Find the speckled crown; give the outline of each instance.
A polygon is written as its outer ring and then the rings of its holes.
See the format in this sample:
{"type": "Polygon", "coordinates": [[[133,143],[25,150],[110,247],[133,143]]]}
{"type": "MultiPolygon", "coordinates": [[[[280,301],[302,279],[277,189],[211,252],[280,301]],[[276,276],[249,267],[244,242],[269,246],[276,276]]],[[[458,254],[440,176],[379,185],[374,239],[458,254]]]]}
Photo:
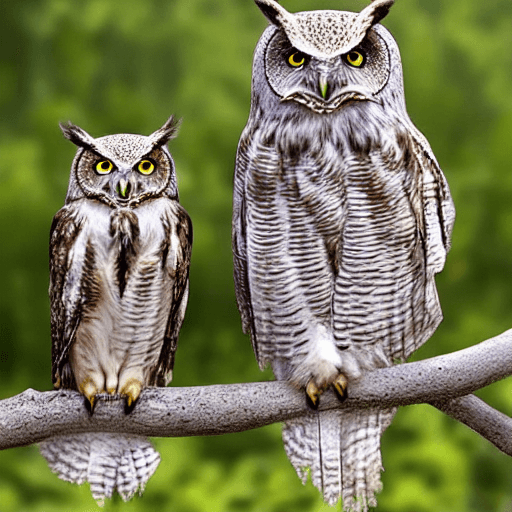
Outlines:
{"type": "Polygon", "coordinates": [[[292,45],[299,50],[309,55],[321,58],[332,58],[350,51],[361,42],[370,28],[384,18],[389,11],[395,0],[375,0],[359,13],[329,10],[294,13],[290,13],[274,0],[255,0],[256,4],[271,23],[283,29],[292,45]]]}

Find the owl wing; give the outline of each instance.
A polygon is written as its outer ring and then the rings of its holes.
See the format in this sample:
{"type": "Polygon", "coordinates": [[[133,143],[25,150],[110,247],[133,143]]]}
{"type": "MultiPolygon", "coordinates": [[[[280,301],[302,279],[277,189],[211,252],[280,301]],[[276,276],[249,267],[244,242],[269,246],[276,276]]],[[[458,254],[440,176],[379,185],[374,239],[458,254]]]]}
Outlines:
{"type": "Polygon", "coordinates": [[[446,179],[426,139],[415,127],[412,136],[412,147],[422,172],[422,189],[424,224],[426,247],[427,271],[433,274],[440,272],[444,268],[445,259],[451,244],[451,236],[455,219],[455,208],[446,179]]]}
{"type": "Polygon", "coordinates": [[[165,386],[172,380],[172,373],[179,332],[184,318],[188,298],[189,286],[189,269],[192,245],[192,224],[189,216],[183,207],[176,202],[172,200],[171,207],[163,221],[166,234],[162,247],[163,261],[166,261],[172,284],[171,297],[171,305],[167,322],[162,348],[156,368],[154,381],[157,386],[165,386]]]}
{"type": "MultiPolygon", "coordinates": [[[[412,125],[409,142],[414,162],[421,176],[421,188],[419,196],[421,199],[415,208],[413,200],[411,204],[417,217],[424,249],[425,271],[425,287],[424,306],[427,317],[431,317],[430,324],[421,335],[410,338],[411,342],[405,347],[404,356],[407,358],[426,341],[430,338],[442,319],[442,313],[440,307],[434,276],[443,269],[451,242],[451,236],[455,219],[455,209],[447,181],[425,137],[412,125]]],[[[425,324],[429,324],[426,319],[425,324]]]]}
{"type": "Polygon", "coordinates": [[[84,272],[85,258],[79,256],[75,250],[75,244],[83,227],[83,220],[79,217],[77,209],[72,204],[64,207],[56,214],[53,220],[50,232],[50,249],[49,253],[50,265],[50,284],[49,291],[51,307],[52,365],[52,381],[55,388],[67,388],[76,389],[76,383],[69,364],[69,352],[74,340],[76,331],[82,317],[82,295],[80,291],[84,272]]]}
{"type": "MultiPolygon", "coordinates": [[[[246,210],[245,183],[245,178],[251,164],[250,155],[252,151],[251,143],[252,135],[247,127],[241,137],[238,148],[235,167],[233,205],[232,234],[232,247],[234,267],[234,273],[235,291],[238,307],[241,317],[243,333],[250,334],[254,353],[260,365],[264,362],[260,361],[254,325],[254,318],[251,301],[248,278],[246,231],[246,221],[245,214],[246,210]]],[[[268,151],[268,148],[260,148],[260,152],[268,151]]]]}

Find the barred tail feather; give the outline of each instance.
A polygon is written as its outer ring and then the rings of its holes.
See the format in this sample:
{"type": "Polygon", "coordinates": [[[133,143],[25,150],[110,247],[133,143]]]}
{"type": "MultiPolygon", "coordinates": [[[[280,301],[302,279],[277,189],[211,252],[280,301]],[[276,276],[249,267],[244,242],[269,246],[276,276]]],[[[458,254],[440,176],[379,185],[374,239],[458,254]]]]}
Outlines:
{"type": "Polygon", "coordinates": [[[147,482],[155,471],[160,461],[160,456],[148,439],[140,436],[110,434],[106,433],[92,433],[57,436],[39,444],[41,454],[45,457],[51,470],[63,480],[78,484],[89,482],[93,498],[102,506],[105,498],[111,498],[114,491],[118,492],[125,502],[131,499],[136,492],[142,493],[147,482]]]}
{"type": "Polygon", "coordinates": [[[304,484],[307,480],[308,468],[312,482],[322,493],[325,501],[332,506],[343,497],[343,511],[348,512],[367,512],[369,507],[376,507],[376,495],[382,488],[380,473],[383,469],[380,451],[380,437],[395,415],[395,410],[380,410],[370,409],[349,411],[326,411],[305,416],[285,423],[283,430],[284,446],[289,459],[304,484]]]}

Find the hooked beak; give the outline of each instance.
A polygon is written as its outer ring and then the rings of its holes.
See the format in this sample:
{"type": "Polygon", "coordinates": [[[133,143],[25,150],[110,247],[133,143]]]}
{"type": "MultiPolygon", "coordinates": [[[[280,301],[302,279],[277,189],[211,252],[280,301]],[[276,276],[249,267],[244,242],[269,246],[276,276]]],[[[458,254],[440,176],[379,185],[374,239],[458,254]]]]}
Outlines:
{"type": "Polygon", "coordinates": [[[324,100],[326,99],[329,85],[327,77],[324,75],[322,73],[319,77],[319,83],[318,81],[319,90],[321,95],[324,100]]]}
{"type": "Polygon", "coordinates": [[[120,178],[117,184],[116,189],[117,194],[123,199],[125,199],[129,198],[132,186],[131,185],[130,181],[123,177],[121,178],[120,178]]]}

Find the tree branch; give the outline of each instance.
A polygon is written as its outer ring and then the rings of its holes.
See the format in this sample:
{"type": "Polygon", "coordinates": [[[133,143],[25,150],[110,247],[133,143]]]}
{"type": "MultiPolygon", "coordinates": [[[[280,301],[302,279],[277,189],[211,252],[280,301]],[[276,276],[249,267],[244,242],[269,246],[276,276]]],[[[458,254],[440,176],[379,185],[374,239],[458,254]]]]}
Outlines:
{"type": "MultiPolygon", "coordinates": [[[[160,437],[215,435],[244,431],[308,414],[315,414],[306,406],[304,393],[283,382],[254,383],[182,388],[150,388],[143,391],[133,412],[126,416],[123,401],[105,396],[105,400],[100,400],[92,417],[86,412],[83,396],[76,392],[68,391],[39,392],[30,389],[14,397],[0,401],[0,450],[35,443],[56,435],[92,431],[126,433],[160,437]]],[[[334,409],[378,407],[382,408],[422,403],[429,403],[473,429],[512,457],[512,420],[473,396],[466,396],[474,391],[512,374],[512,329],[496,337],[464,350],[422,361],[399,365],[366,373],[359,380],[349,383],[349,399],[341,404],[330,390],[321,397],[320,410],[334,409]]]]}
{"type": "Polygon", "coordinates": [[[512,419],[504,414],[496,410],[474,395],[469,395],[444,402],[431,403],[432,405],[448,415],[464,424],[479,434],[493,444],[500,450],[506,454],[512,456],[512,419]]]}

